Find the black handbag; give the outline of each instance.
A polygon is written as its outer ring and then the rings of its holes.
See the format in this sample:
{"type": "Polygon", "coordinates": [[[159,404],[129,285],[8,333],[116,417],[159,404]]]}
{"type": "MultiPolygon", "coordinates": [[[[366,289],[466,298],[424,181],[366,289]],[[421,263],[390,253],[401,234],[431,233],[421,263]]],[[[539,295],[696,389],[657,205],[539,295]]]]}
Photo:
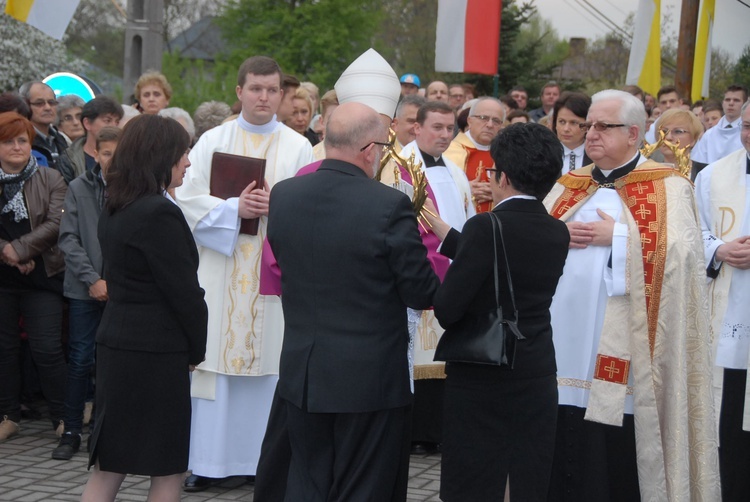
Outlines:
{"type": "Polygon", "coordinates": [[[447,328],[437,344],[434,360],[439,361],[473,363],[513,367],[517,340],[525,339],[518,327],[518,312],[516,307],[510,271],[502,233],[502,225],[498,217],[490,210],[492,223],[494,256],[494,277],[496,309],[490,312],[465,316],[462,320],[447,328]],[[505,261],[509,292],[514,312],[514,320],[504,319],[499,297],[499,278],[497,258],[497,244],[498,234],[505,261]]]}

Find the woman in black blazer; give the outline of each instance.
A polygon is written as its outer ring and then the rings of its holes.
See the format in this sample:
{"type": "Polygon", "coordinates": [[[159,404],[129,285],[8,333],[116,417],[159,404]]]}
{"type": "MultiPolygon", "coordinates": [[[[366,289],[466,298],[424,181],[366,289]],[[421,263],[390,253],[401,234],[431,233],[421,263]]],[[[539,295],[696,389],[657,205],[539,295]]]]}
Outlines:
{"type": "Polygon", "coordinates": [[[99,233],[109,297],[96,337],[97,349],[96,427],[90,440],[90,462],[95,467],[82,496],[83,501],[113,501],[127,473],[151,476],[150,500],[179,500],[183,476],[187,469],[191,411],[189,389],[189,369],[203,360],[206,346],[207,310],[197,278],[198,254],[191,232],[179,208],[166,191],[180,185],[189,163],[187,156],[190,141],[184,129],[175,120],[145,114],[128,122],[106,177],[108,198],[99,222],[99,233]]]}
{"type": "MultiPolygon", "coordinates": [[[[509,477],[511,500],[536,501],[546,498],[553,456],[557,410],[556,368],[549,309],[568,252],[569,234],[565,224],[548,215],[541,201],[554,184],[561,168],[562,148],[553,133],[539,124],[515,124],[502,131],[492,143],[491,152],[496,168],[491,183],[495,205],[493,212],[500,220],[519,315],[518,326],[525,339],[517,341],[514,367],[448,362],[444,408],[444,432],[440,498],[446,501],[488,501],[502,500],[509,477]]],[[[459,238],[454,260],[434,300],[435,315],[446,330],[467,317],[482,315],[495,309],[494,260],[498,261],[500,300],[506,318],[513,317],[502,246],[494,257],[492,222],[490,214],[480,214],[467,221],[459,238]]],[[[446,239],[444,253],[450,250],[457,233],[452,231],[452,239],[446,239]]]]}

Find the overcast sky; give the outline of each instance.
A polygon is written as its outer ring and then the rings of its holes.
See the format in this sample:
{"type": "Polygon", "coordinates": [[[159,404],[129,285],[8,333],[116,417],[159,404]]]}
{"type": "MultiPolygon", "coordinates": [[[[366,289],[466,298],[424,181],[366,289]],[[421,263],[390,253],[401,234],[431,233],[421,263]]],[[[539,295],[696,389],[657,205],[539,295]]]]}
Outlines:
{"type": "MultiPolygon", "coordinates": [[[[542,17],[551,21],[560,36],[565,39],[576,37],[594,38],[612,31],[605,24],[587,11],[591,9],[587,3],[594,7],[618,25],[622,25],[628,14],[637,10],[638,0],[535,0],[534,3],[542,17]]],[[[716,0],[716,18],[714,26],[714,45],[728,51],[735,59],[739,57],[744,47],[750,43],[750,9],[736,0],[716,0]]],[[[671,7],[674,21],[673,32],[678,31],[681,4],[680,0],[662,0],[662,15],[671,7]]],[[[744,1],[750,5],[750,0],[744,1]]]]}

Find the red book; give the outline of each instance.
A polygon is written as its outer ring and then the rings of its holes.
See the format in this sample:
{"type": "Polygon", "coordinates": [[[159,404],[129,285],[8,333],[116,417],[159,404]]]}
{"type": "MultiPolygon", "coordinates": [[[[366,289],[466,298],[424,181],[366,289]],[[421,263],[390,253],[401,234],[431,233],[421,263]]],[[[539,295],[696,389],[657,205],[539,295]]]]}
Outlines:
{"type": "MultiPolygon", "coordinates": [[[[232,154],[215,152],[212,158],[210,185],[210,194],[225,200],[232,197],[238,197],[241,193],[252,181],[256,181],[256,188],[263,188],[265,172],[266,160],[232,154]]],[[[240,233],[250,235],[258,235],[259,218],[242,219],[240,227],[240,233]]]]}

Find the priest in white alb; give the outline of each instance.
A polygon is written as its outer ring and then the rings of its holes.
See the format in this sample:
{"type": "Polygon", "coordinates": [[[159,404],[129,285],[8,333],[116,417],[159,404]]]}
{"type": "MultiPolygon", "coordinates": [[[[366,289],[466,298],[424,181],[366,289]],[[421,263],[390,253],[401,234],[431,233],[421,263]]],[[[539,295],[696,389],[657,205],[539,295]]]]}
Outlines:
{"type": "Polygon", "coordinates": [[[748,394],[747,372],[750,347],[750,230],[750,105],[746,103],[741,109],[742,127],[740,135],[743,148],[736,151],[707,166],[696,178],[696,194],[701,220],[708,276],[712,279],[709,286],[709,304],[715,349],[714,396],[719,417],[720,463],[723,501],[746,500],[750,491],[750,401],[748,394]]]}
{"type": "MultiPolygon", "coordinates": [[[[415,130],[416,139],[403,147],[400,156],[407,160],[413,155],[417,164],[421,164],[427,181],[426,192],[435,207],[440,218],[459,233],[466,220],[476,214],[470,184],[463,170],[444,155],[453,137],[455,113],[447,103],[436,101],[428,101],[418,109],[415,130]]],[[[414,342],[413,358],[414,402],[412,418],[412,453],[433,453],[442,441],[442,412],[445,380],[444,363],[433,361],[435,349],[438,341],[444,330],[439,324],[432,310],[416,311],[409,309],[408,314],[414,342]]],[[[420,233],[434,271],[442,281],[450,263],[449,259],[439,253],[440,238],[425,225],[421,225],[420,233]]],[[[410,186],[412,182],[407,171],[401,168],[401,180],[410,186]]]]}
{"type": "Polygon", "coordinates": [[[283,95],[281,69],[274,60],[260,55],[246,60],[239,68],[236,93],[243,109],[236,119],[205,133],[190,153],[191,167],[175,196],[193,232],[200,253],[199,280],[205,291],[209,312],[207,359],[192,373],[192,423],[189,466],[193,474],[185,483],[186,491],[200,491],[230,476],[254,476],[276,382],[283,331],[283,318],[280,300],[276,297],[259,295],[259,270],[262,245],[266,232],[269,192],[275,183],[295,175],[299,168],[313,161],[312,147],[306,139],[276,120],[275,114],[283,95]],[[247,185],[239,196],[224,200],[211,195],[212,159],[216,152],[266,159],[264,186],[247,185]],[[257,235],[240,234],[241,220],[260,217],[257,235]]]}
{"type": "Polygon", "coordinates": [[[711,388],[711,366],[703,248],[693,190],[689,180],[672,167],[647,160],[637,150],[643,139],[646,117],[642,102],[624,91],[608,90],[594,94],[586,123],[586,153],[595,163],[563,175],[544,201],[550,213],[568,224],[572,245],[550,310],[558,370],[559,413],[549,501],[614,500],[675,501],[720,500],[716,427],[711,388]]]}

